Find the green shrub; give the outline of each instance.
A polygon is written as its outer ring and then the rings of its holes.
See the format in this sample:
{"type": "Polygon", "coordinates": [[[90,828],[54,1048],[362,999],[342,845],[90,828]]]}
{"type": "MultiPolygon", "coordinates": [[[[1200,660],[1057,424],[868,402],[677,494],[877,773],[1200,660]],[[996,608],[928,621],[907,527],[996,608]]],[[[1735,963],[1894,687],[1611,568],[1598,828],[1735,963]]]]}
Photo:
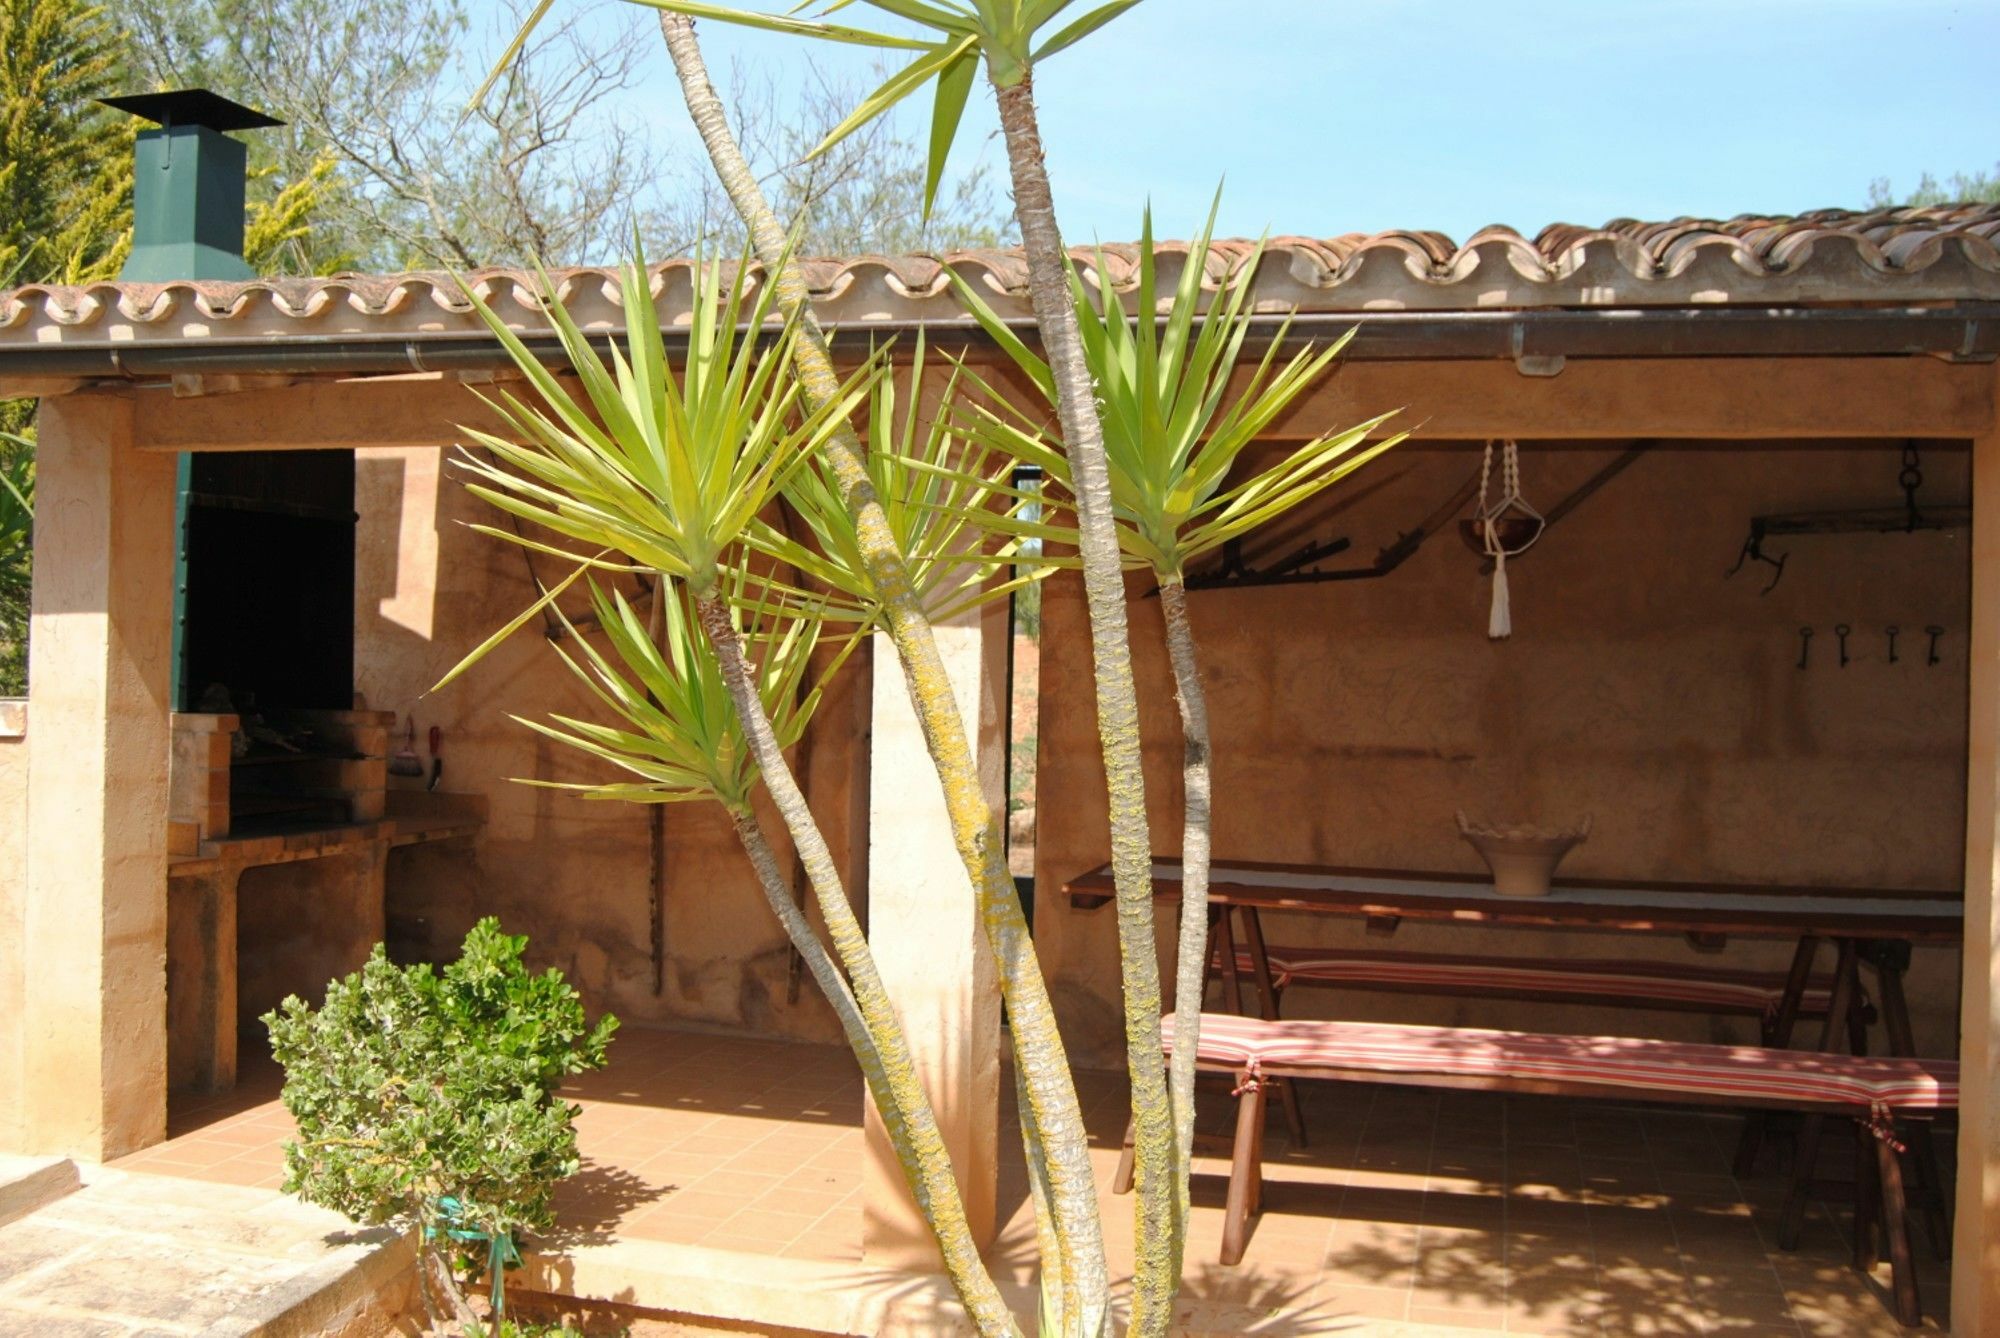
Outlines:
{"type": "Polygon", "coordinates": [[[294,995],[265,1017],[275,1057],[287,1073],[282,1100],[299,1125],[299,1139],[286,1146],[286,1191],[366,1224],[398,1223],[420,1228],[420,1273],[428,1309],[432,1269],[443,1275],[461,1320],[467,1313],[443,1257],[451,1254],[477,1272],[492,1266],[496,1314],[505,1312],[499,1281],[518,1232],[551,1226],[553,1188],[579,1168],[573,1106],[554,1095],[566,1076],[601,1067],[617,1019],[607,1015],[588,1028],[580,998],[555,969],[534,975],[521,964],[526,938],[502,934],[497,920],[487,917],[467,935],[460,959],[436,972],[428,965],[397,967],[379,944],[362,970],[330,985],[323,1005],[315,1011],[294,995]]]}

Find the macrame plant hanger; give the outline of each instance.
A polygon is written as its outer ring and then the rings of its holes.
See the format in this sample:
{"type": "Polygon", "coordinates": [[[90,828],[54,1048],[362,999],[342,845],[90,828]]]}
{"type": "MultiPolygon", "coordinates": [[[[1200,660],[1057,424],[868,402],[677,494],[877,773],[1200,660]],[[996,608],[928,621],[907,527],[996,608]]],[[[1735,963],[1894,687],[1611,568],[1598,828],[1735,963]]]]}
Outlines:
{"type": "Polygon", "coordinates": [[[1521,496],[1517,442],[1509,438],[1501,443],[1501,487],[1499,495],[1488,503],[1496,444],[1491,440],[1486,441],[1480,479],[1476,525],[1482,551],[1494,564],[1488,634],[1490,639],[1508,639],[1512,630],[1507,560],[1525,553],[1539,538],[1545,526],[1544,518],[1521,496]],[[1531,522],[1531,528],[1525,528],[1509,521],[1531,522]]]}

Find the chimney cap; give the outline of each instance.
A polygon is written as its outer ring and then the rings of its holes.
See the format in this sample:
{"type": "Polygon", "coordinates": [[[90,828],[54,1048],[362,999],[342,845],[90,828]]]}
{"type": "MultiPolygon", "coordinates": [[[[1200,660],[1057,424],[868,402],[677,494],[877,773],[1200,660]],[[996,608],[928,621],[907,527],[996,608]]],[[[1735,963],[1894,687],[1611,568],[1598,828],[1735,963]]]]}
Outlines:
{"type": "Polygon", "coordinates": [[[249,130],[283,126],[284,122],[205,89],[183,89],[156,93],[136,94],[100,99],[102,105],[133,114],[165,127],[196,125],[219,131],[249,130]]]}

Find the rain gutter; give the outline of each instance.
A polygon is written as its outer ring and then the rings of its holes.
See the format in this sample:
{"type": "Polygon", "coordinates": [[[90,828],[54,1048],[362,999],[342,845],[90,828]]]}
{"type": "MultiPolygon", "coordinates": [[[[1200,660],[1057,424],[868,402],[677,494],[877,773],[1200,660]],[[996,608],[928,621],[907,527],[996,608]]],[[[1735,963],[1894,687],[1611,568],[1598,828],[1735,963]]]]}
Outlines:
{"type": "MultiPolygon", "coordinates": [[[[1254,317],[1250,345],[1268,346],[1283,327],[1285,346],[1301,346],[1356,331],[1343,357],[1374,360],[1512,360],[1527,374],[1554,375],[1568,358],[1937,356],[1951,361],[1991,362],[2000,356],[2000,302],[1971,302],[1939,307],[1798,308],[1788,307],[1606,308],[1428,312],[1299,313],[1285,326],[1282,316],[1254,317]]],[[[271,336],[238,340],[211,338],[0,347],[0,389],[12,376],[143,380],[182,375],[356,375],[499,370],[511,365],[508,355],[489,335],[469,332],[416,335],[271,336]]],[[[873,321],[827,326],[835,350],[859,355],[890,337],[912,337],[920,328],[935,346],[995,351],[993,341],[968,319],[943,321],[873,321]]],[[[525,335],[526,345],[551,366],[565,360],[554,335],[525,335]]],[[[687,331],[673,326],[663,331],[670,353],[684,348],[687,331]]],[[[1025,319],[1009,323],[1032,342],[1034,323],[1025,319]]]]}

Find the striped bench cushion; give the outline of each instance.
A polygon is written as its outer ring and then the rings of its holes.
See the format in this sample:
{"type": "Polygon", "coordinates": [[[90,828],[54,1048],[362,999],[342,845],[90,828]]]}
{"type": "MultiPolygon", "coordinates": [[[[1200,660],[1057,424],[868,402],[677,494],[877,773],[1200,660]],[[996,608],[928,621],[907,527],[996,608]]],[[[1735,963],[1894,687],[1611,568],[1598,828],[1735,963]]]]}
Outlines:
{"type": "MultiPolygon", "coordinates": [[[[1270,948],[1267,953],[1276,984],[1281,988],[1293,983],[1388,988],[1427,989],[1500,996],[1533,993],[1655,1002],[1722,1013],[1767,1014],[1778,1008],[1785,983],[1785,973],[1714,968],[1705,965],[1625,960],[1568,960],[1538,963],[1455,955],[1304,948],[1270,948]]],[[[1801,999],[1801,1014],[1822,1017],[1830,1005],[1831,981],[1822,977],[1810,984],[1801,999]]],[[[1239,970],[1254,971],[1254,959],[1247,949],[1237,950],[1239,970]]]]}
{"type": "MultiPolygon", "coordinates": [[[[1540,1034],[1443,1027],[1302,1020],[1271,1021],[1228,1014],[1202,1014],[1199,1062],[1255,1077],[1262,1071],[1318,1069],[1478,1078],[1564,1081],[1728,1102],[1745,1100],[1845,1107],[1876,1114],[1954,1109],[1958,1101],[1958,1066],[1954,1061],[1863,1057],[1634,1038],[1540,1034]]],[[[1162,1018],[1168,1049],[1172,1046],[1173,1017],[1162,1018]]]]}

